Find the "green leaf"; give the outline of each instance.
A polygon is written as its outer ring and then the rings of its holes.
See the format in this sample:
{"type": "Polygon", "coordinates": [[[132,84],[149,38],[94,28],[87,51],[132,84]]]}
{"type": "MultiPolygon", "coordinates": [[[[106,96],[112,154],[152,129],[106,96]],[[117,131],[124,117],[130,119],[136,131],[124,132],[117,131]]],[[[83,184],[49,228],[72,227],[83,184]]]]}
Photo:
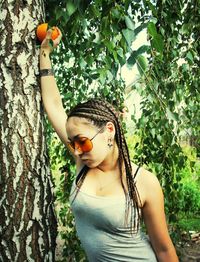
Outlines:
{"type": "Polygon", "coordinates": [[[101,39],[101,36],[99,32],[97,32],[96,31],[95,36],[93,40],[94,43],[99,44],[101,39]]]}
{"type": "Polygon", "coordinates": [[[155,99],[152,95],[153,94],[149,94],[147,97],[147,98],[150,103],[154,103],[155,99]]]}
{"type": "Polygon", "coordinates": [[[151,133],[153,138],[155,138],[156,130],[155,128],[154,128],[150,130],[151,133]]]}
{"type": "Polygon", "coordinates": [[[191,52],[189,51],[186,56],[186,59],[187,57],[189,61],[190,60],[193,64],[193,56],[191,52]]]}
{"type": "Polygon", "coordinates": [[[157,33],[157,31],[154,23],[153,22],[149,22],[147,26],[147,30],[149,34],[153,37],[156,37],[157,33]]]}
{"type": "Polygon", "coordinates": [[[98,70],[99,74],[99,79],[102,85],[104,85],[106,80],[106,69],[105,68],[101,68],[98,70]]]}
{"type": "Polygon", "coordinates": [[[99,6],[91,5],[90,6],[89,12],[91,12],[92,16],[99,17],[100,17],[101,14],[98,7],[99,6]]]}
{"type": "Polygon", "coordinates": [[[76,11],[77,7],[77,5],[76,7],[72,1],[67,1],[66,5],[66,9],[69,16],[70,16],[76,11]]]}
{"type": "Polygon", "coordinates": [[[148,23],[142,23],[142,24],[134,29],[135,35],[137,36],[140,32],[146,28],[147,28],[148,23]]]}
{"type": "Polygon", "coordinates": [[[94,60],[94,59],[91,55],[87,55],[89,56],[85,57],[86,63],[90,66],[93,64],[94,60]]]}
{"type": "Polygon", "coordinates": [[[109,22],[108,17],[104,17],[102,18],[101,27],[101,33],[107,37],[110,37],[110,26],[109,22]]]}
{"type": "Polygon", "coordinates": [[[183,34],[188,34],[189,32],[189,28],[190,24],[186,23],[185,22],[182,26],[181,30],[183,34]]]}
{"type": "Polygon", "coordinates": [[[185,72],[189,71],[189,65],[185,63],[181,65],[183,72],[185,72]]]}
{"type": "Polygon", "coordinates": [[[167,115],[170,120],[173,120],[178,121],[178,115],[177,114],[170,111],[168,107],[166,110],[167,115]]]}
{"type": "Polygon", "coordinates": [[[107,74],[107,83],[111,82],[113,79],[113,75],[112,74],[108,69],[107,74]]]}
{"type": "Polygon", "coordinates": [[[128,29],[133,30],[135,29],[135,24],[133,20],[128,16],[125,16],[125,22],[128,29]]]}
{"type": "Polygon", "coordinates": [[[87,64],[83,58],[81,57],[79,61],[79,62],[81,69],[84,69],[87,64]]]}
{"type": "Polygon", "coordinates": [[[162,138],[160,134],[159,133],[156,137],[160,144],[161,142],[162,144],[162,138]]]}
{"type": "Polygon", "coordinates": [[[129,47],[132,45],[133,40],[135,40],[135,35],[134,31],[133,31],[129,29],[124,29],[123,28],[122,33],[129,47]]]}
{"type": "Polygon", "coordinates": [[[150,2],[152,1],[148,1],[147,3],[152,12],[153,16],[157,17],[157,11],[156,6],[155,6],[150,2]]]}
{"type": "Polygon", "coordinates": [[[58,7],[55,11],[56,15],[56,20],[59,20],[63,15],[63,10],[59,8],[58,7]]]}
{"type": "Polygon", "coordinates": [[[145,72],[147,68],[147,60],[143,55],[139,55],[137,58],[137,67],[140,74],[141,75],[143,75],[145,72]]]}
{"type": "Polygon", "coordinates": [[[124,53],[122,48],[118,48],[117,50],[117,54],[121,57],[123,58],[124,57],[124,53]]]}
{"type": "Polygon", "coordinates": [[[115,18],[120,18],[121,16],[121,14],[117,8],[112,8],[112,12],[111,10],[112,14],[112,16],[115,18]]]}
{"type": "Polygon", "coordinates": [[[114,49],[112,53],[113,54],[114,60],[117,64],[119,62],[117,53],[114,49]]]}
{"type": "Polygon", "coordinates": [[[115,47],[114,43],[112,41],[106,40],[105,39],[104,43],[110,53],[112,53],[115,47]]]}
{"type": "Polygon", "coordinates": [[[132,55],[128,58],[127,63],[128,68],[130,68],[134,66],[136,62],[137,55],[136,51],[134,51],[130,54],[132,55]]]}
{"type": "Polygon", "coordinates": [[[137,57],[145,52],[149,50],[150,47],[146,45],[142,45],[144,46],[139,47],[137,50],[132,52],[130,57],[128,58],[127,63],[128,67],[131,68],[136,62],[137,57]]]}
{"type": "Polygon", "coordinates": [[[162,53],[164,48],[164,43],[162,35],[158,34],[152,39],[152,44],[154,48],[155,48],[157,52],[162,53]]]}
{"type": "Polygon", "coordinates": [[[139,47],[136,52],[138,55],[143,54],[145,52],[146,52],[150,50],[150,46],[146,45],[143,45],[139,47]]]}

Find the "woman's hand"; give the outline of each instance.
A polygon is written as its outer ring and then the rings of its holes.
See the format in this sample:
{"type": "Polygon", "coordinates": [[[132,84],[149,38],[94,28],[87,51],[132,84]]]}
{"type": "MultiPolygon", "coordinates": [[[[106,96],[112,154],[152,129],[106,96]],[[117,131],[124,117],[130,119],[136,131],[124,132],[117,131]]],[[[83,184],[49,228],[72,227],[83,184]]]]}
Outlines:
{"type": "Polygon", "coordinates": [[[45,50],[46,52],[51,53],[55,47],[56,48],[58,46],[61,40],[62,36],[62,34],[59,28],[57,26],[56,28],[59,32],[59,33],[58,37],[54,40],[51,39],[52,29],[49,29],[47,32],[45,39],[42,41],[41,46],[41,50],[45,50]]]}

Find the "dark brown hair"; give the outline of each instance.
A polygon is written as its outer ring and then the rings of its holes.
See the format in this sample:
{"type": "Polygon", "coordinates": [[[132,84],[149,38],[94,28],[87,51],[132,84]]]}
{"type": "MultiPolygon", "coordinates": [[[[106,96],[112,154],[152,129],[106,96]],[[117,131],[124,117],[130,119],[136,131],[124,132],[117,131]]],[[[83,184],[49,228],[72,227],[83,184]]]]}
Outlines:
{"type": "MultiPolygon", "coordinates": [[[[123,130],[120,121],[119,115],[115,109],[111,104],[104,100],[98,99],[92,99],[86,102],[81,103],[74,107],[68,114],[68,118],[75,116],[76,117],[80,117],[85,118],[91,121],[94,125],[98,127],[102,127],[109,121],[113,123],[115,127],[116,131],[115,138],[118,148],[119,152],[119,159],[118,157],[120,172],[120,176],[121,182],[126,198],[126,215],[127,221],[129,214],[129,210],[131,213],[131,232],[138,231],[139,226],[141,217],[140,210],[139,205],[140,207],[140,200],[139,195],[137,190],[132,172],[132,168],[128,149],[123,130]],[[126,179],[128,188],[128,192],[127,193],[123,183],[122,176],[122,168],[124,162],[126,175],[126,179]]],[[[78,177],[77,185],[79,190],[83,182],[87,173],[88,169],[86,166],[82,171],[80,177],[78,177]]]]}

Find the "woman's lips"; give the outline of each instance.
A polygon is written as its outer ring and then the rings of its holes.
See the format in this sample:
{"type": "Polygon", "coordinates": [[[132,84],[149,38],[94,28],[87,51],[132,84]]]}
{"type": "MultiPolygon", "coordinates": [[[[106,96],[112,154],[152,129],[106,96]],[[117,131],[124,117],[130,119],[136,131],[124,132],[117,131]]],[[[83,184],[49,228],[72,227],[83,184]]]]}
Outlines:
{"type": "Polygon", "coordinates": [[[87,163],[92,161],[89,159],[82,159],[81,158],[82,162],[87,163]]]}

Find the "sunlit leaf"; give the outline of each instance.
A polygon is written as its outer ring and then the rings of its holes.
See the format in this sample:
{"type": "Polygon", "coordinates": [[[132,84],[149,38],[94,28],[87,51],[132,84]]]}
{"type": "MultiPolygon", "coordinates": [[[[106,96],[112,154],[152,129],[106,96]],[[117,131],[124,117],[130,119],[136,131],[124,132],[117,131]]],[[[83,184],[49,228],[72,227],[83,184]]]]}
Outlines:
{"type": "Polygon", "coordinates": [[[131,45],[133,41],[134,39],[135,41],[135,35],[134,31],[133,31],[129,29],[124,29],[123,28],[122,33],[128,45],[128,46],[132,46],[131,45]]]}
{"type": "Polygon", "coordinates": [[[143,75],[145,72],[147,68],[147,60],[143,55],[139,55],[136,60],[137,60],[137,67],[140,74],[141,75],[143,75]]]}
{"type": "Polygon", "coordinates": [[[157,35],[157,31],[154,23],[153,22],[149,22],[147,26],[148,33],[153,37],[155,37],[157,35]]]}
{"type": "Polygon", "coordinates": [[[135,24],[133,20],[128,16],[125,16],[125,22],[128,29],[133,30],[135,29],[135,24]]]}

